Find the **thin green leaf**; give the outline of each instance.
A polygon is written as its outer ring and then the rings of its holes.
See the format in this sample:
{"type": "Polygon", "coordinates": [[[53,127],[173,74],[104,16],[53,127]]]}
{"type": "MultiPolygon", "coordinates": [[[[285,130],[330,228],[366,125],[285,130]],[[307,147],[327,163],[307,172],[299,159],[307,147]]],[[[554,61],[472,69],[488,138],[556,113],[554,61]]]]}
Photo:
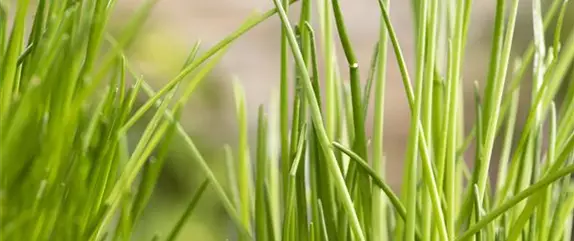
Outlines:
{"type": "Polygon", "coordinates": [[[210,180],[206,179],[200,184],[200,185],[198,189],[193,196],[190,202],[181,216],[175,225],[172,229],[166,241],[173,241],[175,240],[185,224],[191,216],[192,213],[208,185],[210,180]]]}

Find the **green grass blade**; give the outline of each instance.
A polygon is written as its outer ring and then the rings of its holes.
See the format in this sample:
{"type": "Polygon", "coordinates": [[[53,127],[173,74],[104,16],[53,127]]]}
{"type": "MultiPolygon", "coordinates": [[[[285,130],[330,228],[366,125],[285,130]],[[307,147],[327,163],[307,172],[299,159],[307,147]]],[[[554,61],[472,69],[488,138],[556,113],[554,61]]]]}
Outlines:
{"type": "MultiPolygon", "coordinates": [[[[383,153],[384,146],[383,142],[384,124],[384,115],[386,74],[387,74],[386,68],[387,60],[388,39],[383,18],[381,16],[379,26],[379,38],[376,51],[377,51],[375,66],[373,68],[374,76],[372,77],[375,87],[375,103],[373,131],[373,147],[372,155],[373,161],[372,166],[376,174],[384,178],[386,168],[383,153]]],[[[387,226],[386,212],[387,202],[379,189],[373,189],[373,211],[372,219],[373,231],[372,238],[375,240],[386,240],[385,236],[388,231],[387,226]]],[[[384,3],[388,9],[389,1],[384,3]]]]}
{"type": "Polygon", "coordinates": [[[210,180],[206,179],[200,185],[198,189],[193,196],[190,202],[181,216],[169,234],[169,235],[166,239],[166,241],[173,241],[175,240],[185,224],[191,216],[192,213],[208,185],[210,180]]]}
{"type": "Polygon", "coordinates": [[[267,167],[268,163],[267,142],[267,119],[264,112],[263,106],[260,105],[258,115],[257,149],[256,179],[256,184],[255,188],[256,192],[255,207],[255,216],[256,236],[257,240],[271,240],[267,234],[267,226],[271,226],[268,222],[267,217],[269,210],[267,208],[266,202],[265,183],[267,179],[267,167]]]}
{"type": "Polygon", "coordinates": [[[252,207],[251,198],[251,174],[250,176],[251,163],[249,154],[248,137],[248,130],[245,97],[244,91],[240,83],[236,80],[233,85],[236,108],[236,115],[239,132],[238,140],[239,142],[237,157],[238,162],[237,175],[240,206],[241,219],[244,227],[251,230],[251,205],[252,207]]]}
{"type": "MultiPolygon", "coordinates": [[[[485,164],[480,172],[478,185],[482,195],[484,195],[485,187],[488,176],[488,170],[496,136],[497,126],[499,121],[501,101],[503,94],[503,89],[505,81],[514,33],[516,19],[518,8],[518,0],[516,0],[511,3],[509,21],[506,27],[506,33],[504,36],[504,44],[500,50],[500,52],[493,48],[492,55],[498,55],[501,52],[500,61],[491,62],[491,66],[495,71],[487,83],[487,91],[485,95],[485,122],[486,126],[483,153],[481,157],[485,160],[485,164]],[[494,64],[499,64],[499,66],[494,66],[494,64]]],[[[499,18],[503,17],[504,12],[496,12],[501,15],[499,18]]],[[[496,25],[496,28],[502,28],[502,24],[500,21],[500,26],[496,25]]],[[[502,38],[502,30],[500,30],[500,38],[502,38]]],[[[504,9],[503,6],[499,6],[499,8],[504,9]]],[[[502,5],[505,3],[500,3],[498,5],[502,5]]]]}
{"type": "Polygon", "coordinates": [[[366,140],[364,126],[364,108],[361,107],[363,100],[361,94],[359,71],[359,64],[355,56],[349,37],[347,33],[340,6],[338,0],[334,0],[333,5],[334,15],[338,32],[347,60],[350,72],[352,108],[353,112],[354,140],[356,147],[354,149],[363,159],[366,155],[366,140]]]}
{"type": "Polygon", "coordinates": [[[373,50],[373,52],[371,57],[369,71],[367,76],[367,80],[362,92],[363,100],[361,105],[363,106],[365,119],[367,118],[372,91],[373,84],[375,79],[375,77],[377,70],[377,65],[379,61],[379,54],[380,50],[378,42],[374,45],[373,50]]]}
{"type": "Polygon", "coordinates": [[[230,191],[231,200],[234,205],[232,205],[236,208],[240,208],[239,195],[238,187],[237,182],[236,168],[234,162],[235,164],[235,159],[233,158],[233,154],[232,149],[228,144],[224,145],[224,151],[226,166],[228,183],[230,191]]]}
{"type": "Polygon", "coordinates": [[[332,1],[328,0],[320,0],[318,3],[321,35],[323,51],[323,55],[325,67],[324,71],[325,87],[325,100],[326,104],[325,115],[325,126],[328,136],[332,141],[335,136],[337,129],[337,115],[338,111],[336,107],[338,105],[339,99],[337,92],[336,74],[336,53],[334,49],[333,32],[333,22],[332,1]]]}
{"type": "MultiPolygon", "coordinates": [[[[271,204],[271,200],[268,186],[266,186],[265,189],[265,199],[266,217],[268,224],[275,222],[276,217],[273,217],[274,213],[273,215],[271,204]]],[[[268,240],[277,240],[277,237],[275,231],[275,227],[272,225],[266,225],[267,231],[268,240]]]]}
{"type": "MultiPolygon", "coordinates": [[[[539,240],[548,240],[549,232],[549,224],[550,206],[552,201],[552,197],[553,183],[544,191],[544,198],[542,201],[540,209],[537,215],[537,231],[539,240]]],[[[549,165],[553,161],[555,157],[556,135],[556,109],[554,105],[552,105],[550,118],[549,125],[549,132],[548,149],[546,159],[549,165]]]]}
{"type": "Polygon", "coordinates": [[[0,96],[0,114],[3,123],[5,118],[10,109],[13,96],[13,89],[19,82],[17,75],[18,68],[17,61],[23,44],[25,27],[25,19],[30,0],[23,0],[18,2],[18,6],[15,19],[13,24],[12,29],[6,50],[6,54],[3,56],[2,65],[2,74],[0,74],[1,85],[0,96]]]}
{"type": "MultiPolygon", "coordinates": [[[[510,111],[509,116],[507,120],[507,125],[505,129],[503,144],[502,152],[501,153],[499,171],[497,177],[497,183],[496,187],[497,192],[502,189],[504,183],[506,183],[508,172],[508,161],[511,150],[511,146],[516,122],[516,116],[518,108],[519,101],[519,90],[516,90],[512,95],[512,102],[510,111]]],[[[500,195],[495,195],[499,198],[505,198],[504,196],[500,195]]]]}
{"type": "MultiPolygon", "coordinates": [[[[556,24],[556,30],[553,37],[554,38],[553,47],[554,52],[554,56],[558,56],[561,47],[560,45],[562,29],[563,26],[564,18],[567,8],[569,0],[563,0],[561,5],[560,8],[560,12],[557,19],[556,24]]],[[[560,1],[555,1],[558,2],[560,1]]]]}
{"type": "MultiPolygon", "coordinates": [[[[474,213],[476,221],[479,221],[482,216],[484,215],[484,210],[482,205],[482,201],[480,197],[480,193],[479,192],[478,187],[475,183],[473,186],[473,193],[475,209],[475,213],[474,213]]],[[[481,231],[478,231],[476,234],[475,239],[476,241],[480,241],[484,239],[482,239],[481,231]]]]}
{"type": "MultiPolygon", "coordinates": [[[[283,172],[282,173],[283,203],[287,203],[290,197],[287,193],[288,189],[287,186],[289,182],[289,178],[287,170],[289,170],[291,164],[289,154],[290,147],[289,138],[289,68],[288,43],[285,26],[281,28],[280,53],[280,92],[279,111],[280,145],[280,158],[283,172]]],[[[282,0],[282,6],[286,11],[289,9],[288,0],[282,0]]]]}

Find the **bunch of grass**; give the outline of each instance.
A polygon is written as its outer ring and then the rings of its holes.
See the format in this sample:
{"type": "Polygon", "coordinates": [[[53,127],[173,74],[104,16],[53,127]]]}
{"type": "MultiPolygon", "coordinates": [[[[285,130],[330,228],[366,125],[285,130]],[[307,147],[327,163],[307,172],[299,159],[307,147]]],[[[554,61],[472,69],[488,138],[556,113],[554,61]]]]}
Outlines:
{"type": "Polygon", "coordinates": [[[293,1],[273,0],[275,9],[249,19],[236,31],[198,57],[199,43],[194,46],[181,72],[156,93],[132,70],[121,49],[130,43],[154,1],[148,1],[134,17],[117,41],[106,34],[106,24],[115,1],[38,1],[29,36],[25,36],[29,0],[19,0],[10,35],[7,30],[6,11],[2,8],[0,32],[1,114],[1,237],[5,240],[128,240],[149,197],[165,158],[166,147],[172,137],[181,140],[206,178],[182,216],[166,239],[174,241],[207,186],[215,190],[236,227],[239,240],[570,240],[574,195],[570,177],[574,170],[574,82],[570,81],[564,102],[558,106],[554,101],[574,58],[574,32],[562,44],[560,28],[568,1],[555,1],[543,15],[539,1],[532,1],[534,40],[516,64],[511,64],[511,52],[519,0],[497,0],[488,78],[475,84],[475,118],[473,128],[467,133],[463,128],[462,81],[462,72],[472,1],[416,0],[412,2],[415,19],[416,64],[413,71],[408,70],[389,15],[389,1],[380,0],[380,33],[364,86],[338,0],[320,0],[314,10],[310,0],[299,0],[303,10],[294,28],[286,12],[293,1]],[[241,85],[235,84],[239,144],[235,152],[226,146],[230,190],[223,186],[177,120],[189,95],[223,55],[229,44],[259,23],[276,14],[281,18],[281,69],[278,108],[270,108],[269,121],[264,106],[260,107],[255,155],[249,154],[246,105],[241,85]],[[394,80],[386,78],[388,47],[394,49],[411,115],[403,185],[399,196],[386,184],[383,135],[385,83],[394,80]],[[533,81],[531,99],[525,124],[521,129],[516,128],[519,91],[527,71],[532,71],[533,81]],[[155,113],[132,151],[127,148],[126,133],[148,110],[155,113]],[[372,141],[367,139],[365,120],[371,94],[375,99],[372,141]],[[342,45],[350,76],[342,76],[336,64],[335,44],[342,45]],[[553,43],[545,43],[544,32],[552,21],[558,23],[553,43]],[[133,100],[140,90],[150,97],[143,106],[134,109],[133,100]],[[496,185],[490,183],[489,170],[495,161],[500,164],[496,185]],[[477,148],[471,161],[464,155],[472,142],[477,148]],[[310,23],[314,16],[321,21],[317,31],[310,23]],[[493,155],[495,144],[503,147],[500,156],[493,155]],[[320,58],[326,63],[324,71],[317,70],[320,58]],[[290,101],[288,94],[289,87],[297,90],[290,101]],[[135,84],[127,84],[127,77],[135,78],[135,84]],[[175,92],[181,88],[184,94],[176,96],[175,92]],[[103,45],[109,47],[101,57],[103,45]]]}
{"type": "Polygon", "coordinates": [[[236,88],[240,147],[237,151],[237,174],[232,176],[232,193],[238,193],[236,204],[243,218],[237,226],[253,233],[258,240],[571,240],[571,216],[574,205],[570,176],[573,171],[574,125],[574,92],[566,78],[574,56],[574,34],[570,34],[562,44],[560,31],[568,1],[554,1],[547,12],[541,13],[541,1],[532,1],[533,41],[515,64],[510,62],[519,1],[497,0],[489,68],[486,80],[475,83],[475,109],[463,110],[462,71],[473,1],[412,0],[415,28],[415,65],[412,71],[407,68],[404,55],[389,16],[390,6],[388,1],[380,0],[380,33],[365,82],[359,75],[359,67],[338,0],[318,1],[316,11],[309,0],[301,0],[302,10],[297,22],[287,17],[287,1],[273,0],[282,23],[280,93],[278,108],[271,108],[270,114],[280,125],[269,125],[264,108],[260,107],[254,173],[249,170],[250,160],[246,145],[247,136],[241,88],[236,88]],[[395,193],[384,180],[385,168],[383,134],[385,83],[394,79],[386,79],[388,47],[394,50],[411,115],[401,194],[395,193]],[[516,129],[519,91],[528,70],[533,72],[531,99],[524,126],[516,129]],[[342,46],[349,70],[347,77],[342,75],[335,63],[336,55],[334,48],[338,43],[342,46]],[[371,95],[375,100],[372,140],[367,140],[365,119],[371,95]],[[476,115],[471,131],[464,132],[464,111],[473,111],[476,115]],[[545,43],[544,34],[551,22],[558,24],[552,43],[545,43]],[[559,108],[554,101],[560,86],[567,86],[567,94],[559,108]],[[279,142],[280,166],[275,163],[276,150],[270,148],[269,143],[279,142]],[[489,177],[489,168],[499,163],[497,177],[489,177]],[[310,23],[314,16],[321,21],[317,32],[310,23]],[[468,158],[469,146],[475,143],[474,158],[468,158]],[[294,99],[288,100],[288,88],[295,88],[294,99]],[[318,59],[324,60],[325,71],[319,72],[318,59]],[[494,154],[495,145],[502,146],[500,156],[494,154]],[[295,69],[294,74],[289,72],[292,63],[295,69]],[[318,32],[322,43],[315,41],[318,32]]]}
{"type": "MultiPolygon", "coordinates": [[[[198,56],[199,43],[195,44],[181,72],[157,93],[130,66],[122,50],[130,44],[156,1],[147,0],[126,23],[120,36],[114,38],[108,32],[107,26],[117,0],[52,1],[42,0],[35,2],[23,0],[15,2],[15,15],[9,22],[7,1],[0,2],[0,110],[1,114],[0,155],[0,219],[1,225],[0,240],[128,240],[150,197],[165,159],[170,141],[175,136],[186,136],[187,145],[201,162],[205,162],[192,142],[177,122],[188,98],[221,58],[224,49],[232,40],[270,15],[266,15],[255,22],[249,21],[235,34],[204,55],[198,56]],[[128,143],[128,132],[147,113],[153,114],[140,138],[132,143],[128,143]],[[150,97],[141,107],[135,108],[136,97],[144,94],[150,97]],[[193,72],[191,79],[186,77],[193,72]]],[[[168,238],[174,240],[182,225],[176,225],[168,238]]],[[[197,196],[208,186],[204,183],[197,196]]],[[[194,197],[190,206],[194,206],[198,199],[194,197]]]]}

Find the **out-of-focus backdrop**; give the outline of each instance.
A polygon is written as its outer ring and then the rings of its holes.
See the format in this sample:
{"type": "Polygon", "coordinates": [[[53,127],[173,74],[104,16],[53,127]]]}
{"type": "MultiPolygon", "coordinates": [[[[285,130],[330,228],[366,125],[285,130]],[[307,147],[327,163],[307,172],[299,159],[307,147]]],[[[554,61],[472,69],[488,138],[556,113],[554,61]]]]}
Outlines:
{"type": "MultiPolygon", "coordinates": [[[[224,182],[222,145],[226,143],[234,145],[236,138],[234,108],[232,100],[231,83],[234,79],[241,81],[245,88],[251,129],[255,131],[256,111],[259,104],[269,104],[271,94],[279,88],[279,21],[277,17],[273,17],[235,42],[221,63],[195,94],[184,113],[182,123],[188,132],[200,146],[203,153],[211,166],[217,171],[224,182]]],[[[128,52],[132,64],[157,88],[174,76],[181,67],[188,52],[197,40],[201,40],[201,49],[205,50],[234,30],[254,12],[262,12],[272,7],[272,0],[235,1],[231,0],[164,0],[158,2],[142,32],[128,52]]],[[[190,196],[204,176],[174,142],[170,157],[154,196],[145,215],[145,220],[138,228],[138,237],[149,237],[157,231],[165,233],[177,220],[190,196]]],[[[394,56],[390,55],[386,102],[385,137],[385,150],[388,165],[387,180],[398,190],[409,121],[409,113],[403,88],[394,56]]],[[[495,4],[495,0],[474,1],[464,73],[465,91],[470,94],[473,80],[481,82],[486,77],[495,4]]],[[[372,49],[377,38],[379,25],[379,9],[375,0],[347,0],[341,2],[348,29],[362,66],[362,76],[366,76],[372,49]]],[[[209,191],[203,197],[190,222],[185,228],[179,240],[199,240],[203,241],[226,240],[231,227],[226,215],[213,192],[209,191]]],[[[391,1],[391,17],[409,66],[413,66],[413,34],[410,1],[391,1]]],[[[520,53],[531,38],[531,1],[523,0],[521,6],[516,38],[515,53],[520,53]]],[[[112,24],[121,25],[143,0],[121,0],[118,5],[118,11],[112,24]]],[[[346,69],[344,57],[339,47],[338,52],[340,69],[346,69]]],[[[290,12],[293,17],[298,15],[299,4],[294,4],[290,12]]],[[[465,98],[465,107],[472,110],[471,98],[465,98]]],[[[468,120],[472,120],[472,113],[465,113],[468,120]]]]}

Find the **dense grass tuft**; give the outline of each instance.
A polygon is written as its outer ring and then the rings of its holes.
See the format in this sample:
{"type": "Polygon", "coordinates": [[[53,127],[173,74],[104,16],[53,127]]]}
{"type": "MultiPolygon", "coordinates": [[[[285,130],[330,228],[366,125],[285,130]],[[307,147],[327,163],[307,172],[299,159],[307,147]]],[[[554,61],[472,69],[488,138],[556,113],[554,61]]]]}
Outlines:
{"type": "Polygon", "coordinates": [[[0,202],[0,240],[129,240],[152,193],[172,140],[181,141],[206,178],[169,234],[153,237],[157,239],[175,240],[206,189],[214,189],[236,228],[239,240],[295,240],[299,241],[348,240],[442,240],[449,241],[484,240],[570,240],[572,235],[574,151],[574,89],[567,78],[574,56],[574,32],[561,39],[561,32],[567,1],[553,1],[547,12],[542,12],[541,1],[532,0],[533,41],[518,61],[512,62],[511,54],[519,0],[497,0],[488,77],[475,83],[475,108],[466,111],[462,103],[462,73],[473,1],[412,0],[415,31],[415,67],[409,70],[389,16],[390,0],[378,0],[381,15],[379,37],[370,65],[360,65],[356,59],[339,0],[299,1],[303,9],[297,21],[288,18],[289,0],[273,0],[275,9],[248,19],[242,26],[200,56],[198,41],[179,73],[159,90],[153,90],[139,74],[134,72],[123,51],[133,40],[156,0],[147,0],[126,25],[120,36],[110,37],[107,26],[116,0],[40,1],[18,0],[14,17],[8,21],[5,1],[0,1],[0,202]],[[234,88],[239,136],[237,150],[225,147],[229,185],[222,185],[178,120],[190,95],[224,55],[227,47],[243,34],[273,15],[281,19],[281,65],[279,102],[267,108],[260,106],[255,147],[250,149],[245,97],[242,86],[236,82],[234,88]],[[387,78],[389,47],[394,50],[411,115],[401,193],[394,193],[385,180],[384,133],[385,85],[387,78]],[[532,75],[531,95],[524,126],[517,126],[520,88],[529,71],[532,75]],[[128,144],[127,134],[146,113],[152,114],[140,138],[128,144]],[[350,76],[343,76],[336,64],[336,45],[342,45],[350,76]],[[368,140],[366,116],[371,95],[375,98],[372,140],[368,140]],[[465,132],[462,125],[464,112],[475,112],[472,130],[465,132]],[[140,93],[150,97],[138,108],[133,104],[140,93]],[[559,106],[557,93],[561,86],[569,86],[559,106]],[[556,29],[552,43],[545,40],[546,29],[556,29]],[[367,78],[359,75],[359,66],[370,67],[367,78]],[[495,164],[499,171],[495,178],[488,175],[495,164]],[[310,24],[314,17],[320,20],[317,29],[310,24]],[[471,144],[476,146],[473,157],[468,149],[471,144]],[[290,88],[296,89],[293,97],[287,96],[290,88]],[[319,71],[319,61],[324,61],[324,69],[319,71]],[[500,145],[501,153],[493,152],[500,145]]]}

